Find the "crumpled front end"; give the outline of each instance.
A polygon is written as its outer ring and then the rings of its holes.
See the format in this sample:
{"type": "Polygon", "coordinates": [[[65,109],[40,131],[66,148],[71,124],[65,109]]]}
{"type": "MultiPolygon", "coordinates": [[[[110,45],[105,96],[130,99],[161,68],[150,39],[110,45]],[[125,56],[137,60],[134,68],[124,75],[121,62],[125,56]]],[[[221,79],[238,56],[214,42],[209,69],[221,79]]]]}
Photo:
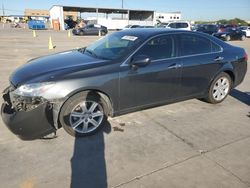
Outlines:
{"type": "Polygon", "coordinates": [[[46,100],[40,97],[25,97],[14,95],[13,92],[14,89],[12,87],[8,87],[8,88],[4,90],[3,95],[4,102],[1,107],[1,114],[3,121],[9,129],[12,132],[22,139],[25,140],[30,140],[40,138],[49,134],[55,132],[56,129],[53,122],[53,104],[46,100]]]}

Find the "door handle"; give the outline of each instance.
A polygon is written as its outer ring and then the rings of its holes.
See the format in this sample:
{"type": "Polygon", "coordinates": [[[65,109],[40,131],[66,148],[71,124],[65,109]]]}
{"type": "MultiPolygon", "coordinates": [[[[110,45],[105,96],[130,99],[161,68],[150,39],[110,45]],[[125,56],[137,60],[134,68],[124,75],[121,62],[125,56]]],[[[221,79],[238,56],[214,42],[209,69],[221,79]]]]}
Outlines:
{"type": "Polygon", "coordinates": [[[173,64],[167,67],[170,69],[176,69],[181,67],[181,64],[173,64]]]}
{"type": "Polygon", "coordinates": [[[213,60],[216,61],[221,61],[225,58],[220,56],[218,57],[217,57],[213,60]]]}

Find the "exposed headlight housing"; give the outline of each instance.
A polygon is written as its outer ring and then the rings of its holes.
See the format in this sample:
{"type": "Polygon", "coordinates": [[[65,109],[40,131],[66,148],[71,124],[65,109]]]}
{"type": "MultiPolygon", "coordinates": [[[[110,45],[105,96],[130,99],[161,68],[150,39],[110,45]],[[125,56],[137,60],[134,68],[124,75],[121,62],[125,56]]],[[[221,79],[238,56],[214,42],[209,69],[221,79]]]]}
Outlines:
{"type": "Polygon", "coordinates": [[[25,84],[17,88],[13,93],[20,96],[31,97],[38,97],[43,96],[44,93],[56,84],[52,82],[44,82],[42,83],[37,83],[29,84],[25,84]]]}

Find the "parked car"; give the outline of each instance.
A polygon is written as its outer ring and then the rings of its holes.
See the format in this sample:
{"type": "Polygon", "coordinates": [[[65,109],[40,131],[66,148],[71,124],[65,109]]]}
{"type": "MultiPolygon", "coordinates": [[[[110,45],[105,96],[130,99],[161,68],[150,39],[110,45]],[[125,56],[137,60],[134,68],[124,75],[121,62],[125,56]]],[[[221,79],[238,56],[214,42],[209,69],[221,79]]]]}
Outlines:
{"type": "Polygon", "coordinates": [[[202,26],[203,28],[203,24],[193,24],[195,25],[191,25],[191,27],[192,31],[196,31],[200,29],[202,26]]]}
{"type": "Polygon", "coordinates": [[[68,51],[34,59],[25,64],[10,75],[10,87],[4,90],[1,114],[3,121],[12,132],[23,139],[35,139],[50,133],[62,127],[71,135],[80,137],[89,135],[94,133],[104,126],[108,116],[115,116],[147,108],[194,98],[202,98],[207,101],[214,104],[222,102],[233,88],[239,85],[244,79],[247,69],[247,55],[244,49],[230,45],[216,38],[203,33],[195,32],[160,29],[144,29],[140,28],[115,32],[102,38],[85,48],[68,51]]]}
{"type": "Polygon", "coordinates": [[[64,28],[65,30],[69,30],[70,28],[65,22],[64,24],[64,28]]]}
{"type": "Polygon", "coordinates": [[[107,34],[108,32],[107,27],[97,24],[91,24],[87,25],[81,28],[76,28],[72,30],[72,33],[75,35],[98,35],[100,33],[102,36],[107,34]]]}
{"type": "Polygon", "coordinates": [[[153,26],[139,26],[141,27],[137,27],[140,28],[156,28],[153,26]]]}
{"type": "Polygon", "coordinates": [[[189,22],[185,21],[175,21],[177,22],[172,22],[165,24],[164,23],[161,27],[169,28],[174,29],[178,29],[191,31],[191,24],[189,22]]]}
{"type": "Polygon", "coordinates": [[[198,27],[196,31],[206,33],[210,35],[211,35],[218,32],[218,28],[219,29],[217,25],[213,24],[205,24],[200,27],[198,27]]]}
{"type": "Polygon", "coordinates": [[[150,26],[140,25],[128,25],[126,26],[121,30],[131,29],[138,28],[154,28],[154,26],[150,26]]]}
{"type": "Polygon", "coordinates": [[[142,26],[139,25],[129,25],[125,26],[122,30],[130,29],[134,28],[138,28],[142,26]]]}
{"type": "Polygon", "coordinates": [[[246,33],[246,37],[250,37],[250,26],[242,26],[240,27],[239,28],[239,29],[246,33]]]}
{"type": "Polygon", "coordinates": [[[246,36],[246,33],[240,30],[241,29],[233,28],[229,28],[229,27],[225,29],[224,32],[218,32],[212,35],[214,36],[221,39],[226,41],[235,40],[245,40],[246,36]]]}
{"type": "Polygon", "coordinates": [[[223,32],[228,28],[237,28],[237,25],[233,24],[219,24],[218,27],[218,32],[223,32]]]}

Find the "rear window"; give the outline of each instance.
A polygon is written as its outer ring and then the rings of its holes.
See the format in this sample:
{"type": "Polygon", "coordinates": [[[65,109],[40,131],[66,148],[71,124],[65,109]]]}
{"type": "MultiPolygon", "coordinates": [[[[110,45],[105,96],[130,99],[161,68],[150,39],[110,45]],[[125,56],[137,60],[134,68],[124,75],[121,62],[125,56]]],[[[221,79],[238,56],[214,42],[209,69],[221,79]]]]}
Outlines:
{"type": "Polygon", "coordinates": [[[188,28],[188,24],[184,22],[176,22],[174,23],[170,23],[168,27],[173,28],[188,28]]]}
{"type": "Polygon", "coordinates": [[[188,24],[186,23],[176,23],[176,28],[188,28],[188,24]]]}

